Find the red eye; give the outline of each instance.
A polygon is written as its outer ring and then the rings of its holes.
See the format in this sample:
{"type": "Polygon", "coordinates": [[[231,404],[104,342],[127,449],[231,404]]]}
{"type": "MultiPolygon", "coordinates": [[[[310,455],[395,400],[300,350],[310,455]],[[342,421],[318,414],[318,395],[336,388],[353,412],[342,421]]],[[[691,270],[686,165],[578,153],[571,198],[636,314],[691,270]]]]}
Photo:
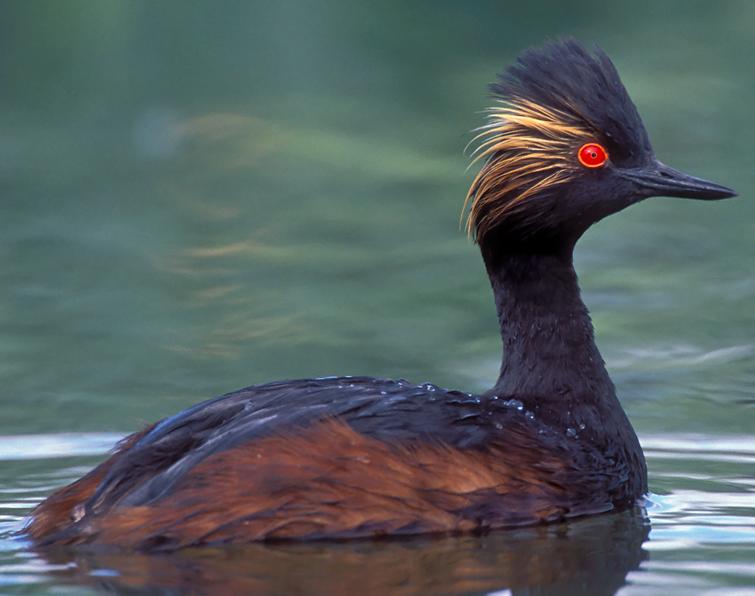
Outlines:
{"type": "Polygon", "coordinates": [[[603,166],[608,159],[608,154],[604,147],[597,143],[586,143],[578,150],[578,159],[582,165],[588,168],[597,168],[603,166]]]}

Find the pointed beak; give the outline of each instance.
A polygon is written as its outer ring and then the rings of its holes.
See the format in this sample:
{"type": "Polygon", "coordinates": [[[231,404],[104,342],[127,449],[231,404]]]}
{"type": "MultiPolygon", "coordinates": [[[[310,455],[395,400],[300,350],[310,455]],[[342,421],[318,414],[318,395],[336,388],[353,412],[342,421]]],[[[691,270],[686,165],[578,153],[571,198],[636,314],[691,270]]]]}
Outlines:
{"type": "Polygon", "coordinates": [[[623,170],[622,176],[632,181],[642,193],[648,196],[660,196],[677,197],[710,200],[718,200],[736,196],[736,192],[730,188],[722,185],[689,175],[657,161],[647,167],[630,170],[623,170]]]}

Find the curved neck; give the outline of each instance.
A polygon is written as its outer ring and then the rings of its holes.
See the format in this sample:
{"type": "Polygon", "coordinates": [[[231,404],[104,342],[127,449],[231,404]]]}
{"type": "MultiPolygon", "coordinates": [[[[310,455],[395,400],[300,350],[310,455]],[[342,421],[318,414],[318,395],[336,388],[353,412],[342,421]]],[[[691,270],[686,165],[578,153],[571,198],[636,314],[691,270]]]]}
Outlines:
{"type": "Polygon", "coordinates": [[[568,436],[586,441],[606,454],[618,454],[617,459],[628,463],[627,490],[636,496],[647,490],[647,475],[644,457],[637,437],[615,394],[615,389],[594,340],[593,328],[588,311],[581,299],[576,273],[573,266],[573,242],[558,249],[521,252],[510,250],[491,250],[490,245],[481,247],[494,294],[503,343],[503,354],[500,375],[495,385],[486,395],[518,399],[542,421],[568,436]]]}
{"type": "Polygon", "coordinates": [[[502,255],[483,252],[495,298],[503,346],[503,355],[500,375],[493,391],[501,395],[528,395],[544,397],[557,396],[562,400],[594,401],[614,397],[615,391],[594,340],[593,329],[588,311],[581,299],[577,278],[572,259],[572,249],[536,254],[507,253],[502,255]]]}

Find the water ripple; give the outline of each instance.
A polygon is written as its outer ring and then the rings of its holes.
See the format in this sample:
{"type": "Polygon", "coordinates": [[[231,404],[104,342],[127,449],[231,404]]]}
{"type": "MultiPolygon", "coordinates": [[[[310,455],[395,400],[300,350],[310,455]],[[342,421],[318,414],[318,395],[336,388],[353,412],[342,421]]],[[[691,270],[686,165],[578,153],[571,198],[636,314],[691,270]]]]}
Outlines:
{"type": "Polygon", "coordinates": [[[98,455],[108,452],[123,436],[122,434],[110,433],[59,433],[50,434],[0,436],[0,461],[39,459],[48,459],[79,456],[98,455]]]}

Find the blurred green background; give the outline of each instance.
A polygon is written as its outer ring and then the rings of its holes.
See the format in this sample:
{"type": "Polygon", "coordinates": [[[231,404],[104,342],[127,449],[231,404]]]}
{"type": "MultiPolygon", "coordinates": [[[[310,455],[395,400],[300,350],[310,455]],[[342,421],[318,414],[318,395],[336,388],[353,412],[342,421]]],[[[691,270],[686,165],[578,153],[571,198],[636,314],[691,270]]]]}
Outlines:
{"type": "Polygon", "coordinates": [[[751,432],[755,316],[752,106],[755,102],[755,3],[749,2],[427,2],[159,2],[32,0],[0,3],[0,331],[0,434],[58,430],[127,431],[214,394],[277,378],[337,374],[396,376],[478,391],[495,381],[500,349],[491,295],[477,249],[458,227],[460,210],[471,176],[463,150],[488,101],[486,85],[523,48],[564,33],[601,46],[612,56],[643,116],[660,160],[739,189],[740,199],[716,204],[656,198],[596,226],[578,247],[577,263],[602,349],[625,403],[640,433],[661,430],[751,432]]]}
{"type": "Polygon", "coordinates": [[[149,592],[177,573],[184,591],[251,576],[266,593],[322,593],[348,579],[357,553],[362,593],[505,593],[612,593],[630,570],[622,596],[745,592],[755,583],[753,481],[755,410],[755,185],[752,107],[755,103],[755,1],[585,2],[433,2],[49,1],[0,1],[0,592],[84,594],[82,585],[118,591],[111,581],[149,592]],[[648,127],[658,157],[666,163],[737,188],[740,198],[717,203],[654,198],[598,225],[580,242],[575,259],[602,352],[648,458],[651,494],[645,505],[653,526],[648,542],[644,512],[463,540],[318,546],[314,551],[260,547],[253,552],[188,554],[172,558],[60,559],[35,553],[15,537],[31,505],[96,464],[120,435],[205,398],[254,383],[289,377],[349,374],[401,377],[477,392],[496,379],[501,345],[490,290],[477,249],[458,227],[462,202],[473,175],[463,151],[489,102],[485,85],[524,48],[563,34],[602,46],[613,58],[648,127]]]}

